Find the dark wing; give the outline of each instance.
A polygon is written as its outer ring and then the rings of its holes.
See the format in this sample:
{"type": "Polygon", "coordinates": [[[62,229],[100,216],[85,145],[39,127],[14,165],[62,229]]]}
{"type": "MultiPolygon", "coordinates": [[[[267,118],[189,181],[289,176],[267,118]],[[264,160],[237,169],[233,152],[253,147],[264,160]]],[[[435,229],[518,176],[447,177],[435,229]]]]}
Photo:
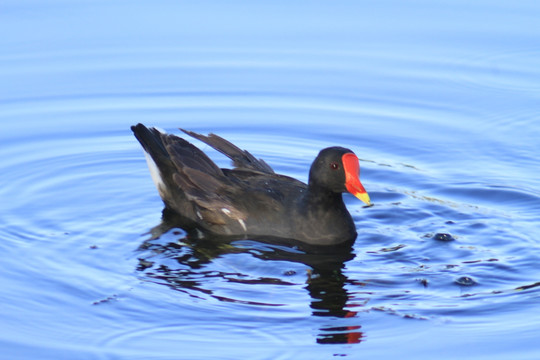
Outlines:
{"type": "Polygon", "coordinates": [[[153,162],[149,164],[153,179],[166,206],[179,213],[195,221],[203,220],[215,224],[224,224],[228,218],[243,219],[247,216],[242,212],[235,208],[231,200],[235,195],[236,189],[220,168],[205,154],[199,149],[187,141],[174,135],[163,133],[154,128],[146,128],[142,123],[132,127],[133,132],[153,162]]]}
{"type": "Polygon", "coordinates": [[[214,134],[210,134],[207,136],[196,133],[188,130],[180,129],[185,133],[207,144],[228,157],[232,160],[235,167],[241,169],[248,169],[270,174],[274,174],[273,170],[263,159],[257,159],[247,151],[239,148],[230,142],[221,137],[214,134]]]}
{"type": "Polygon", "coordinates": [[[175,170],[174,169],[182,171],[188,169],[196,170],[207,174],[213,177],[223,177],[223,173],[219,167],[204,153],[199,149],[187,141],[177,136],[163,133],[155,128],[147,128],[142,123],[131,127],[135,136],[141,144],[146,153],[151,156],[160,171],[163,175],[175,170]]]}

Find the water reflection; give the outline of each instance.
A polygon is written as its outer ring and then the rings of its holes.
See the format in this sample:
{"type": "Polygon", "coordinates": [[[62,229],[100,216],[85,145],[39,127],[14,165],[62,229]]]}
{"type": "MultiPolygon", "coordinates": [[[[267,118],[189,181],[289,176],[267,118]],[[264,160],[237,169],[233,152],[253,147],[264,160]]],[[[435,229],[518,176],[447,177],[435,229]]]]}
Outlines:
{"type": "MultiPolygon", "coordinates": [[[[350,299],[350,294],[346,291],[345,286],[350,280],[342,273],[343,264],[335,263],[333,268],[329,267],[325,268],[315,268],[308,281],[307,289],[312,299],[310,305],[313,316],[344,318],[354,318],[358,313],[345,309],[350,299]]],[[[317,343],[324,344],[360,343],[364,334],[360,331],[361,325],[350,325],[348,326],[342,326],[324,327],[320,329],[320,333],[317,338],[317,343]]]]}
{"type": "Polygon", "coordinates": [[[287,246],[278,242],[274,239],[234,239],[212,238],[195,231],[187,232],[174,227],[175,219],[173,215],[164,213],[163,222],[150,231],[151,237],[139,246],[139,261],[137,269],[141,273],[144,280],[164,285],[195,298],[203,299],[209,297],[225,302],[274,307],[284,306],[288,304],[285,297],[275,302],[275,294],[264,293],[267,301],[244,299],[221,295],[221,291],[213,289],[217,281],[221,283],[220,289],[223,289],[223,282],[232,283],[232,291],[237,290],[245,296],[246,288],[238,288],[236,284],[241,286],[258,285],[289,286],[301,286],[308,291],[311,301],[310,305],[312,316],[336,319],[348,319],[344,325],[335,326],[321,325],[315,341],[320,344],[344,344],[360,343],[364,335],[359,324],[350,324],[352,318],[357,318],[357,312],[347,310],[352,295],[346,290],[346,285],[352,283],[343,272],[344,264],[355,256],[350,245],[336,248],[319,248],[297,243],[287,246]],[[214,264],[214,260],[235,254],[248,254],[254,259],[266,261],[275,261],[306,265],[305,284],[287,280],[290,275],[298,275],[293,271],[287,271],[277,276],[257,276],[258,272],[224,270],[214,264]]]}

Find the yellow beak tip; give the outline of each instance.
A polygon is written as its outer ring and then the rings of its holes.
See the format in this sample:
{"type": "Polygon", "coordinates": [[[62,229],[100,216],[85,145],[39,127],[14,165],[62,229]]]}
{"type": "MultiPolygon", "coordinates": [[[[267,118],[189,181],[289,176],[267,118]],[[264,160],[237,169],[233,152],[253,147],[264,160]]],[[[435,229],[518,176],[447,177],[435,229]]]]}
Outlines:
{"type": "Polygon", "coordinates": [[[366,191],[363,193],[358,193],[354,194],[354,195],[368,206],[371,206],[372,204],[370,200],[370,198],[366,191]]]}

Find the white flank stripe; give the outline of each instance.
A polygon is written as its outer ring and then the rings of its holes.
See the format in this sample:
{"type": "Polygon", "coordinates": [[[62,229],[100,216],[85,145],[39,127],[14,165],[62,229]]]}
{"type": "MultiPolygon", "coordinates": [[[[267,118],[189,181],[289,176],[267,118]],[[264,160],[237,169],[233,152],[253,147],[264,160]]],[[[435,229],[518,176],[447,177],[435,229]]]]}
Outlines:
{"type": "Polygon", "coordinates": [[[156,164],[149,154],[145,151],[144,152],[145,156],[150,172],[153,181],[161,195],[162,190],[164,192],[166,188],[164,182],[163,182],[161,174],[156,164]]]}
{"type": "Polygon", "coordinates": [[[247,228],[243,220],[244,219],[238,219],[238,221],[241,225],[245,232],[247,232],[247,228]]]}

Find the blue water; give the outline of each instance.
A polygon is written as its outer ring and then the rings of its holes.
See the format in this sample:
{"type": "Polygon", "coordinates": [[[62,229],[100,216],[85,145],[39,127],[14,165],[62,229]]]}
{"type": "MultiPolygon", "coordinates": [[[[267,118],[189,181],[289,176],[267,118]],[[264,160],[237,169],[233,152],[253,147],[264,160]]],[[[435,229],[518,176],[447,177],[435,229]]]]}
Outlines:
{"type": "MultiPolygon", "coordinates": [[[[336,357],[475,359],[540,359],[540,243],[538,236],[540,213],[539,143],[540,135],[540,2],[475,1],[278,2],[6,1],[0,13],[0,251],[0,359],[326,359],[336,357]],[[181,229],[147,233],[160,224],[162,204],[153,185],[140,147],[128,127],[138,122],[176,132],[178,127],[221,135],[267,161],[276,171],[306,181],[309,165],[320,149],[335,144],[353,149],[361,158],[361,178],[375,205],[367,209],[349,194],[344,197],[360,233],[352,251],[344,257],[303,254],[294,249],[248,241],[225,244],[190,243],[181,229]]],[[[202,145],[220,166],[229,166],[226,159],[202,145]]]]}

